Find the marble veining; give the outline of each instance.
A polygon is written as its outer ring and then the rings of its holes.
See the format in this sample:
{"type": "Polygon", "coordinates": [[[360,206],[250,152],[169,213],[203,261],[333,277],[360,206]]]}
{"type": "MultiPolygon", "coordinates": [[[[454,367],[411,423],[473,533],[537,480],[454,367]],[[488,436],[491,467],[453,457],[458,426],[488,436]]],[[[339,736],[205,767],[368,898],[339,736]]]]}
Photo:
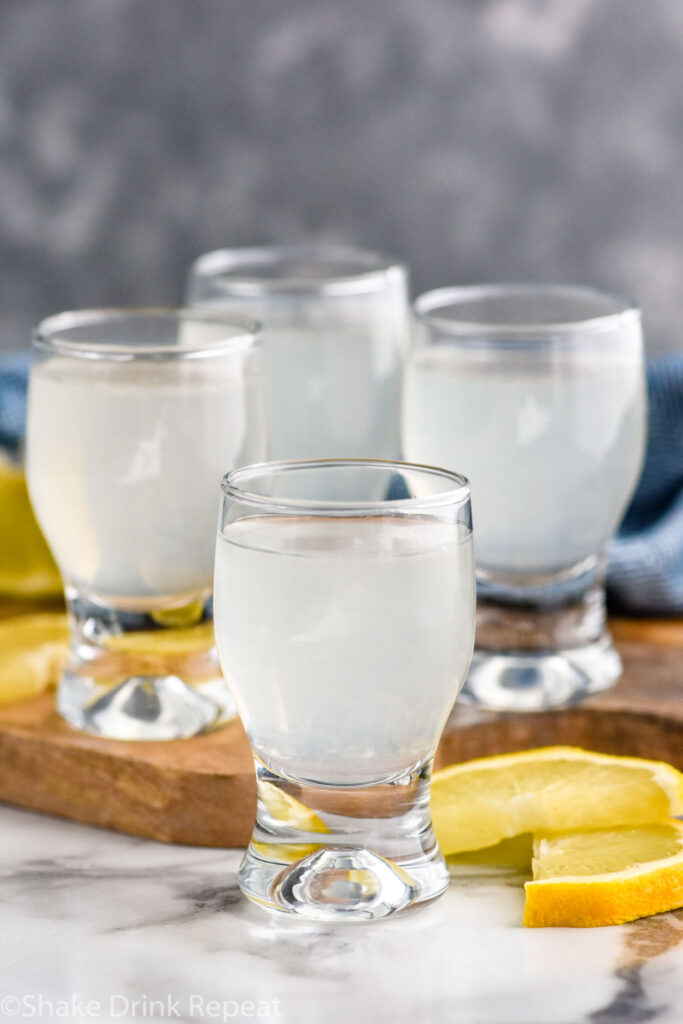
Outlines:
{"type": "Polygon", "coordinates": [[[282,919],[254,908],[241,897],[235,881],[240,851],[171,847],[5,807],[0,808],[0,1020],[30,1019],[26,1011],[42,996],[44,1020],[75,998],[77,1007],[66,1020],[266,1020],[297,1024],[503,1024],[681,1024],[683,1001],[683,911],[616,928],[577,930],[524,930],[521,926],[523,899],[519,878],[491,871],[481,876],[459,867],[444,899],[412,916],[371,926],[320,926],[282,919]],[[96,1000],[97,1014],[81,1017],[83,1001],[96,1000]]]}

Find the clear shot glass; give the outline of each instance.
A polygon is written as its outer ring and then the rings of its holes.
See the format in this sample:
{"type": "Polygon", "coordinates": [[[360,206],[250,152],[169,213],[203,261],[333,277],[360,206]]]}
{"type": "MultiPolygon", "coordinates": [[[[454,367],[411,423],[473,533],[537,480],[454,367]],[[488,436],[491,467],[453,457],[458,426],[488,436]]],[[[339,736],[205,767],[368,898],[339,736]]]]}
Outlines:
{"type": "Polygon", "coordinates": [[[216,636],[223,671],[230,684],[255,757],[258,803],[254,832],[238,876],[244,894],[265,907],[325,920],[379,918],[435,899],[446,889],[448,873],[432,832],[429,807],[429,784],[435,747],[468,668],[474,639],[475,591],[468,483],[459,474],[397,462],[333,460],[269,463],[232,472],[223,483],[223,508],[216,550],[215,589],[216,636]],[[374,500],[377,493],[401,495],[395,499],[374,500]],[[343,497],[328,501],[330,490],[343,497]]]}
{"type": "Polygon", "coordinates": [[[27,429],[27,476],[32,505],[63,577],[72,630],[70,657],[58,688],[58,710],[73,727],[116,739],[163,740],[193,735],[236,714],[220,670],[213,638],[211,602],[218,487],[226,470],[263,457],[265,438],[262,379],[258,355],[258,330],[253,323],[197,310],[104,309],[62,313],[41,322],[33,337],[40,355],[30,374],[27,429]]]}
{"type": "Polygon", "coordinates": [[[634,305],[590,287],[493,285],[438,290],[423,295],[416,301],[417,337],[405,376],[402,437],[407,458],[461,469],[471,481],[476,537],[478,596],[476,649],[462,698],[497,709],[532,710],[562,705],[611,686],[621,674],[621,663],[606,629],[604,586],[605,550],[627,506],[640,474],[644,450],[646,410],[640,313],[634,305]]]}
{"type": "Polygon", "coordinates": [[[276,459],[323,458],[398,458],[400,453],[400,420],[399,411],[402,364],[407,350],[409,319],[406,268],[386,255],[360,250],[321,246],[298,247],[248,248],[215,251],[199,257],[190,271],[188,297],[191,305],[232,310],[264,323],[263,351],[268,399],[269,457],[276,459]]]}

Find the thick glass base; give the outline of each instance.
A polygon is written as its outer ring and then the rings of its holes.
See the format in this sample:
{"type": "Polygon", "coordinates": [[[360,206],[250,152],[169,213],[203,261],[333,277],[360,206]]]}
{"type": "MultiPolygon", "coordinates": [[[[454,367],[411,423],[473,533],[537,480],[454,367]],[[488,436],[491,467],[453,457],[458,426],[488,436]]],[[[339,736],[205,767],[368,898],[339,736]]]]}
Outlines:
{"type": "Polygon", "coordinates": [[[248,898],[268,909],[324,921],[354,921],[379,919],[427,904],[443,894],[450,876],[433,834],[429,810],[429,785],[431,762],[389,782],[366,787],[340,788],[295,783],[278,775],[257,761],[258,806],[253,836],[239,871],[239,885],[248,898]]]}
{"type": "Polygon", "coordinates": [[[103,686],[96,680],[67,672],[60,681],[57,697],[57,707],[60,714],[74,728],[112,739],[148,741],[188,738],[215,727],[235,716],[236,710],[226,683],[222,678],[204,684],[190,685],[177,676],[152,676],[140,675],[128,678],[113,686],[103,686]]]}
{"type": "Polygon", "coordinates": [[[507,581],[479,580],[475,650],[460,700],[500,711],[537,711],[569,705],[612,686],[621,675],[622,665],[606,628],[602,562],[594,560],[561,578],[537,581],[531,586],[521,586],[507,581]]]}
{"type": "Polygon", "coordinates": [[[186,738],[210,729],[236,716],[236,709],[227,685],[221,674],[214,642],[210,608],[202,601],[169,611],[145,613],[106,607],[70,589],[66,594],[73,629],[69,660],[58,687],[57,710],[75,728],[112,739],[150,741],[186,738]]]}
{"type": "Polygon", "coordinates": [[[597,642],[584,647],[547,652],[525,652],[515,651],[491,652],[477,649],[474,653],[467,679],[459,698],[462,702],[479,704],[494,710],[507,711],[540,711],[570,705],[611,687],[621,675],[622,667],[621,660],[608,634],[597,642]]]}

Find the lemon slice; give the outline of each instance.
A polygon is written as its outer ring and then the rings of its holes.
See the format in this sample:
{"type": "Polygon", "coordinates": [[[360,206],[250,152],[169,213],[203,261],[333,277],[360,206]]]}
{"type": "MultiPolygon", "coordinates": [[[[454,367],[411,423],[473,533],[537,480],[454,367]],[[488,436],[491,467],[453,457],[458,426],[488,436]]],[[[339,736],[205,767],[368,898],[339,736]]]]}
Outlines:
{"type": "MultiPolygon", "coordinates": [[[[285,823],[293,829],[305,833],[329,833],[329,829],[314,811],[272,783],[261,781],[258,785],[259,798],[270,815],[279,822],[285,823]]],[[[283,863],[292,863],[319,850],[321,844],[309,843],[273,843],[252,840],[251,847],[261,857],[283,863]]]]}
{"type": "Polygon", "coordinates": [[[249,846],[263,859],[285,864],[294,863],[322,849],[321,844],[295,844],[269,843],[252,840],[249,846]]]}
{"type": "Polygon", "coordinates": [[[144,654],[178,656],[204,652],[214,643],[213,622],[206,622],[187,628],[171,628],[113,635],[106,638],[103,643],[111,650],[127,654],[144,654]]]}
{"type": "Polygon", "coordinates": [[[495,845],[474,850],[449,855],[447,861],[450,868],[468,868],[473,867],[506,871],[511,872],[531,874],[531,867],[533,844],[533,836],[529,833],[522,834],[503,840],[495,845]]]}
{"type": "Polygon", "coordinates": [[[584,830],[623,825],[639,825],[659,821],[683,813],[683,773],[662,762],[606,755],[570,747],[551,747],[476,760],[449,767],[435,773],[432,782],[432,814],[436,835],[444,855],[491,846],[507,838],[526,832],[584,830]]]}
{"type": "Polygon", "coordinates": [[[57,683],[67,657],[69,632],[67,616],[62,613],[46,613],[9,618],[0,622],[0,704],[5,704],[35,696],[57,683]]]}
{"type": "Polygon", "coordinates": [[[314,811],[272,783],[260,781],[258,785],[258,794],[270,815],[279,822],[285,823],[292,828],[302,832],[329,833],[329,829],[314,811]]]}
{"type": "Polygon", "coordinates": [[[205,602],[198,600],[183,606],[175,608],[161,610],[151,613],[151,618],[161,626],[177,628],[185,628],[194,627],[199,624],[204,614],[205,602]]]}
{"type": "Polygon", "coordinates": [[[55,563],[36,522],[30,503],[24,475],[21,469],[13,465],[0,452],[0,593],[14,597],[33,598],[56,595],[62,592],[62,583],[55,563]]]}
{"type": "Polygon", "coordinates": [[[526,898],[524,922],[526,926],[586,927],[618,924],[683,906],[683,822],[671,820],[663,823],[585,832],[535,836],[532,866],[534,880],[525,884],[526,898]]]}

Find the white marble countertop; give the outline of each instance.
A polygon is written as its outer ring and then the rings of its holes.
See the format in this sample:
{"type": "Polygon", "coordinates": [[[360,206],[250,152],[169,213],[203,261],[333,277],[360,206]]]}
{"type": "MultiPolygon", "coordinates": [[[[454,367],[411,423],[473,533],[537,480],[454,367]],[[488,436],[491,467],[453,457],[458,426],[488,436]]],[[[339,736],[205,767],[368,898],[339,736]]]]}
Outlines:
{"type": "Polygon", "coordinates": [[[598,1024],[680,1024],[683,1020],[683,910],[618,928],[524,930],[521,926],[523,895],[513,878],[459,876],[437,904],[407,917],[369,925],[322,926],[291,922],[253,907],[241,897],[235,881],[240,852],[169,846],[0,806],[0,1022],[33,1020],[102,1021],[239,1021],[257,1019],[292,1024],[598,1024]]]}

